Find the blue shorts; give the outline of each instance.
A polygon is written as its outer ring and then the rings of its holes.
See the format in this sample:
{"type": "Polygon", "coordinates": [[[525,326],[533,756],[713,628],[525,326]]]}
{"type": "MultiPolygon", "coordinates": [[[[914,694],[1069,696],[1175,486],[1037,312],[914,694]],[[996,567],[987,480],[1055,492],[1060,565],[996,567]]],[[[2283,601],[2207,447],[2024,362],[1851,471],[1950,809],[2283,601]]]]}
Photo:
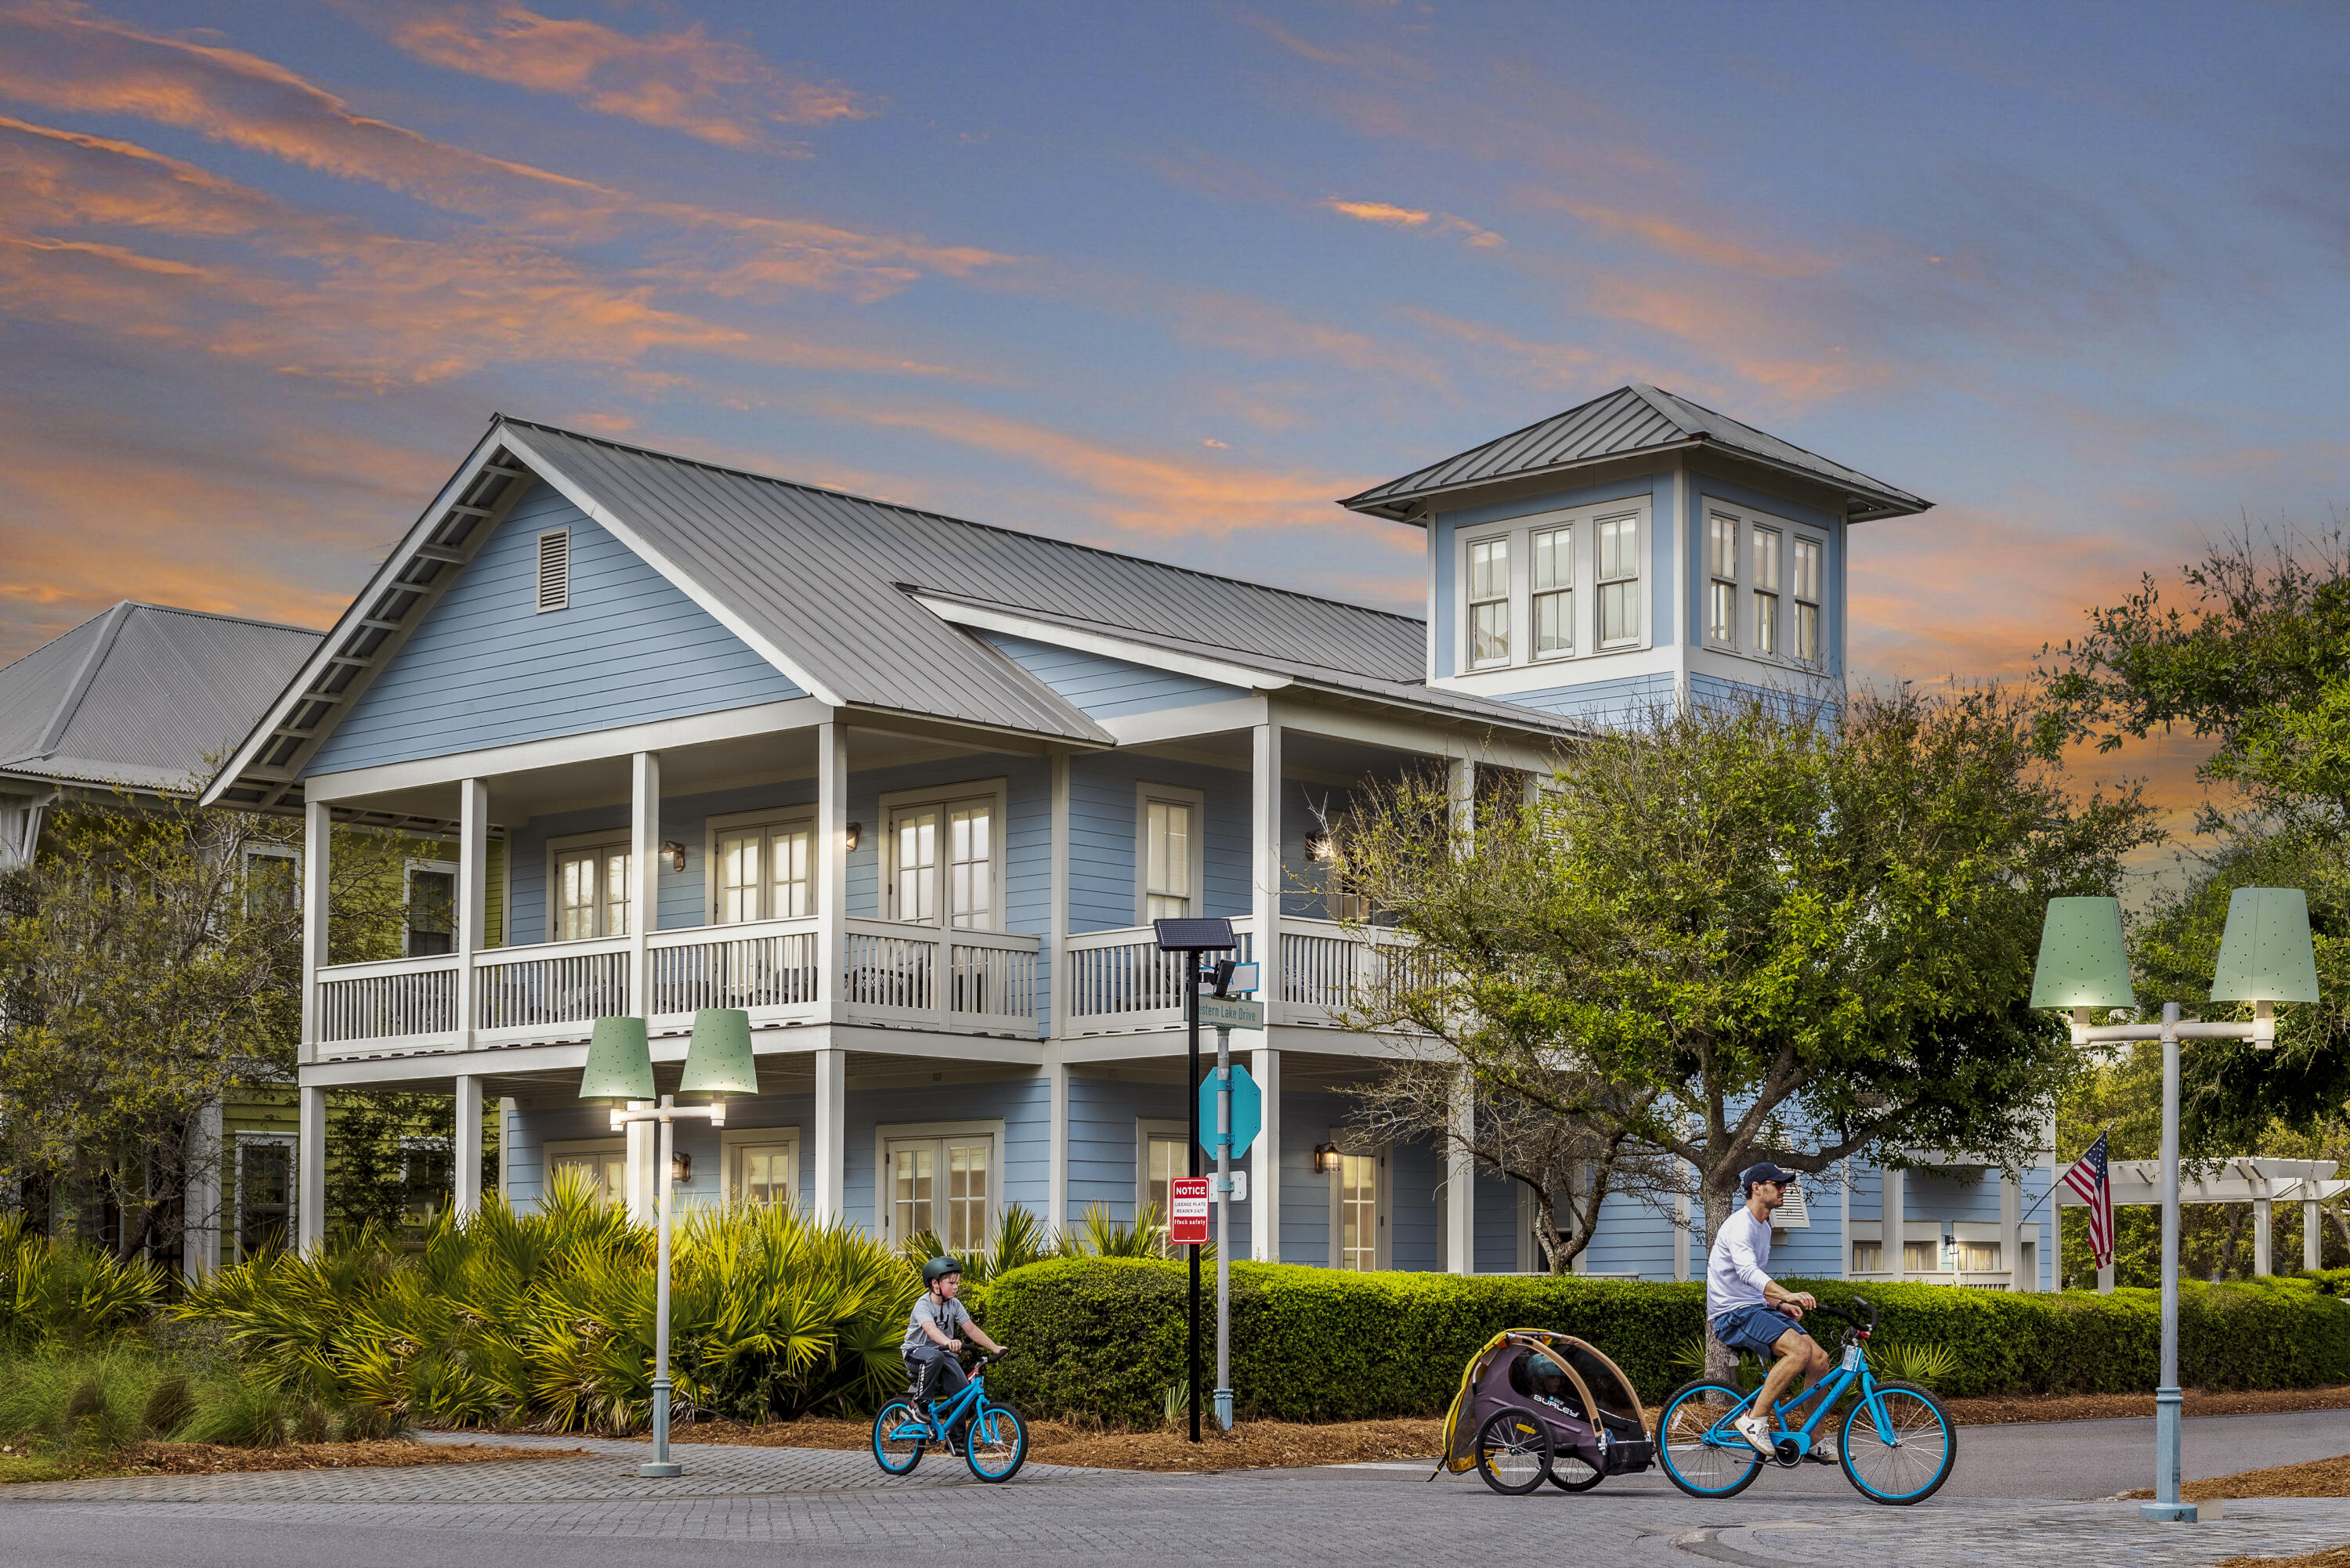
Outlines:
{"type": "Polygon", "coordinates": [[[1712,1331],[1717,1339],[1734,1351],[1750,1352],[1767,1359],[1775,1354],[1776,1342],[1790,1330],[1804,1333],[1798,1322],[1768,1306],[1758,1304],[1732,1309],[1713,1319],[1712,1331]]]}

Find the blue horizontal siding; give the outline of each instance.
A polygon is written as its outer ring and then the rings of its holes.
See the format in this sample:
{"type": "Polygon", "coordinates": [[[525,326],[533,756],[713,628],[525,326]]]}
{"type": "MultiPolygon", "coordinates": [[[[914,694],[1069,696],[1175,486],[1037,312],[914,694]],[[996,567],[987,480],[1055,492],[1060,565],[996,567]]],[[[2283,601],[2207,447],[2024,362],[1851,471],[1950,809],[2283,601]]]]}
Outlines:
{"type": "Polygon", "coordinates": [[[1149,712],[1225,700],[1245,694],[1242,689],[1098,655],[999,634],[984,634],[983,639],[1087,715],[1097,719],[1149,712]]]}
{"type": "Polygon", "coordinates": [[[1674,696],[1674,677],[1669,672],[1661,672],[1590,681],[1543,691],[1500,694],[1498,700],[1555,714],[1565,715],[1607,724],[1622,724],[1637,721],[1653,705],[1669,702],[1674,696]]]}
{"type": "Polygon", "coordinates": [[[1131,754],[1113,753],[1071,758],[1070,930],[1076,934],[1137,925],[1137,784],[1147,782],[1201,790],[1204,798],[1202,916],[1244,917],[1251,912],[1249,778],[1247,773],[1131,754]]]}
{"type": "Polygon", "coordinates": [[[319,749],[306,772],[317,774],[583,732],[798,697],[805,693],[652,567],[551,488],[540,483],[528,492],[319,749]],[[562,611],[536,612],[536,538],[542,531],[571,529],[571,606],[562,611]]]}

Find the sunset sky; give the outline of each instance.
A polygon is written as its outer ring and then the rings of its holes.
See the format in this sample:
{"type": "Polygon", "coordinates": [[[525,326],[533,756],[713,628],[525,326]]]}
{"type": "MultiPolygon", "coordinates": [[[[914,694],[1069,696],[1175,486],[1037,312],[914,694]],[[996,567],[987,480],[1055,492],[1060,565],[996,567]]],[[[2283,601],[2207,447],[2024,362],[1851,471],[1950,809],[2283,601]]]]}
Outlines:
{"type": "MultiPolygon", "coordinates": [[[[126,597],[323,626],[497,410],[1214,570],[1417,610],[1418,532],[1344,514],[1332,500],[1633,379],[1654,381],[1937,501],[1929,514],[1858,530],[1852,571],[1854,665],[1871,678],[2016,675],[2147,569],[2163,576],[2229,529],[2330,525],[2350,451],[2350,24],[2333,7],[918,4],[0,2],[0,661],[126,597]]],[[[2139,758],[2178,789],[2179,751],[2139,758]]]]}

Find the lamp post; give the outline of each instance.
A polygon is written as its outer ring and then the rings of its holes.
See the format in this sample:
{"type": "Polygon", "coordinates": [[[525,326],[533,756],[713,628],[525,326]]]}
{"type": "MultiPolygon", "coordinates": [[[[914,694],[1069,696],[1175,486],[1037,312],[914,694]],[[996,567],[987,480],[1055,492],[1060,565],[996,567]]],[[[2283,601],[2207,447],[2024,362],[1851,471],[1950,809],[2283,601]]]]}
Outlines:
{"type": "Polygon", "coordinates": [[[2049,901],[2030,1005],[2070,1010],[2072,1041],[2075,1045],[2158,1040],[2163,1051],[2160,1370],[2157,1398],[2156,1501],[2139,1505],[2147,1519],[2192,1522],[2199,1518],[2197,1506],[2181,1501],[2180,1407],[2178,1358],[2178,1174],[2181,1041],[2202,1039],[2250,1039],[2259,1051],[2273,1048],[2275,1002],[2318,1001],[2318,988],[2304,894],[2300,889],[2241,888],[2233,891],[2210,1000],[2255,1004],[2251,1022],[2182,1022],[2178,1002],[2165,1002],[2160,1023],[2089,1026],[2088,1011],[2135,1006],[2117,900],[2107,898],[2064,898],[2049,901]]]}
{"type": "Polygon", "coordinates": [[[657,1261],[655,1371],[651,1386],[653,1455],[638,1469],[640,1478],[667,1479],[681,1475],[681,1466],[671,1460],[669,1444],[671,1389],[669,1372],[671,1243],[671,1192],[674,1179],[674,1122],[682,1119],[706,1120],[713,1127],[724,1127],[724,1094],[757,1092],[747,1012],[705,1008],[697,1014],[678,1092],[711,1094],[712,1103],[700,1106],[677,1106],[674,1096],[660,1096],[657,1104],[631,1110],[627,1102],[654,1100],[656,1090],[645,1019],[609,1016],[595,1020],[579,1098],[621,1101],[610,1113],[613,1131],[623,1131],[631,1122],[655,1122],[660,1129],[655,1166],[657,1187],[657,1261]]]}

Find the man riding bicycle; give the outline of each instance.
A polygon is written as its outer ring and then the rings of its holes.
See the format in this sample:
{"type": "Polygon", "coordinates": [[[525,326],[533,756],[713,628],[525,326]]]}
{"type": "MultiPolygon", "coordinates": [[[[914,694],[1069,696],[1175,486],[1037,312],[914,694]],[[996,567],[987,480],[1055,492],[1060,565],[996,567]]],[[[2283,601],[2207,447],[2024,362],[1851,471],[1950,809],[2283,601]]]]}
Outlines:
{"type": "MultiPolygon", "coordinates": [[[[1775,1457],[1773,1412],[1800,1377],[1805,1386],[1828,1372],[1834,1363],[1825,1350],[1800,1325],[1803,1314],[1818,1306],[1812,1293],[1784,1291],[1766,1272],[1772,1245],[1771,1214],[1783,1204],[1795,1175],[1766,1161],[1749,1167],[1740,1177],[1745,1205],[1724,1222],[1709,1255],[1705,1309],[1714,1337],[1730,1349],[1773,1359],[1758,1397],[1733,1424],[1741,1437],[1765,1457],[1775,1457]]],[[[1835,1463],[1833,1454],[1816,1450],[1807,1457],[1823,1463],[1835,1463]]]]}
{"type": "Polygon", "coordinates": [[[915,1378],[915,1406],[928,1418],[932,1397],[952,1398],[969,1382],[959,1358],[962,1341],[956,1335],[960,1329],[985,1349],[1001,1355],[1003,1347],[977,1327],[968,1310],[957,1299],[962,1280],[962,1267],[955,1258],[944,1255],[929,1260],[921,1269],[926,1291],[913,1306],[900,1351],[915,1378]]]}

